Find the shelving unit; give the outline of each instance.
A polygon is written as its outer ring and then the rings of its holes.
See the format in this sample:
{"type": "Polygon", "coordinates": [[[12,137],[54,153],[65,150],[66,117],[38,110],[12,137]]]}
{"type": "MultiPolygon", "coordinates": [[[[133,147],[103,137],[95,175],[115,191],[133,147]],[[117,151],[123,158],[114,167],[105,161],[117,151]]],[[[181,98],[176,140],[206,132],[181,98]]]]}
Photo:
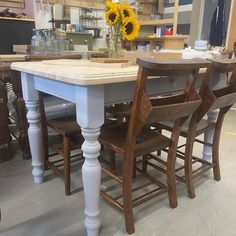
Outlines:
{"type": "Polygon", "coordinates": [[[130,50],[136,50],[139,43],[141,42],[146,43],[150,45],[150,49],[149,50],[151,51],[155,49],[157,45],[161,45],[163,49],[182,49],[184,44],[184,40],[186,39],[186,36],[181,36],[175,35],[177,36],[164,36],[156,38],[140,37],[136,38],[134,41],[128,42],[129,44],[130,50]]]}
{"type": "MultiPolygon", "coordinates": [[[[179,0],[175,0],[174,3],[174,11],[173,18],[169,19],[161,19],[147,20],[141,21],[140,25],[143,26],[154,26],[169,25],[173,25],[173,35],[175,36],[177,34],[177,30],[178,14],[179,0]]],[[[154,4],[154,2],[152,1],[138,1],[140,2],[144,2],[146,4],[154,4]]],[[[158,12],[157,13],[158,15],[158,12]]]]}
{"type": "MultiPolygon", "coordinates": [[[[141,31],[145,29],[145,27],[153,27],[153,32],[155,32],[154,27],[170,25],[174,26],[173,27],[173,35],[164,35],[160,37],[150,38],[148,36],[136,38],[134,41],[127,43],[129,44],[128,46],[130,50],[136,50],[138,45],[142,43],[144,44],[148,44],[149,46],[149,50],[151,51],[155,49],[159,44],[162,48],[169,49],[182,49],[184,46],[184,41],[187,37],[182,35],[177,35],[177,31],[178,15],[179,0],[175,0],[174,3],[174,9],[173,18],[163,19],[151,19],[150,13],[149,15],[150,19],[148,20],[140,20],[141,31]]],[[[142,12],[142,8],[144,13],[145,12],[152,11],[150,7],[149,10],[145,10],[145,6],[151,6],[157,4],[157,1],[153,0],[137,0],[139,3],[144,4],[138,11],[138,18],[139,16],[139,12],[142,12]]],[[[163,8],[164,6],[164,0],[159,0],[159,8],[161,7],[162,11],[163,14],[164,12],[163,8]]],[[[163,15],[157,11],[156,13],[154,12],[154,17],[159,15],[159,16],[163,15]]],[[[142,18],[146,15],[142,13],[142,18]]],[[[158,10],[160,10],[158,8],[154,8],[158,10]]],[[[126,41],[125,44],[127,45],[126,41]]]]}
{"type": "Polygon", "coordinates": [[[102,28],[101,27],[97,22],[103,20],[103,18],[99,12],[101,10],[89,9],[82,9],[83,13],[84,14],[80,15],[80,23],[86,31],[87,30],[92,30],[94,31],[94,35],[93,38],[98,38],[100,37],[100,33],[102,28]]]}

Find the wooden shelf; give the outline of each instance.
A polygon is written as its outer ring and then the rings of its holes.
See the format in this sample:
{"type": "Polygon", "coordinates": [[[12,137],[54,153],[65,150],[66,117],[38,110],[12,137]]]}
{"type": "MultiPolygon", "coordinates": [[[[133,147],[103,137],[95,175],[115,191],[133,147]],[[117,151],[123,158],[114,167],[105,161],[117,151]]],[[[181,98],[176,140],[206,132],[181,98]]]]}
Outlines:
{"type": "MultiPolygon", "coordinates": [[[[145,37],[139,37],[133,40],[132,42],[138,42],[147,41],[160,42],[168,39],[172,40],[171,39],[173,40],[180,39],[186,39],[187,37],[187,35],[172,35],[168,36],[165,36],[153,38],[145,37]]],[[[124,42],[128,42],[130,41],[126,41],[124,42]]]]}
{"type": "MultiPolygon", "coordinates": [[[[67,6],[79,7],[84,8],[90,9],[103,10],[105,9],[105,0],[104,3],[81,0],[80,1],[76,0],[67,0],[66,3],[67,6]]],[[[51,4],[55,4],[56,3],[61,4],[65,4],[65,0],[43,0],[44,3],[48,3],[47,2],[51,4]]]]}
{"type": "Polygon", "coordinates": [[[152,20],[144,21],[140,22],[140,25],[143,26],[152,26],[163,25],[167,25],[172,24],[174,23],[174,19],[161,19],[157,20],[152,20]]]}
{"type": "Polygon", "coordinates": [[[82,19],[89,20],[103,20],[103,18],[101,17],[87,16],[80,16],[80,19],[84,20],[82,19]]]}
{"type": "Polygon", "coordinates": [[[157,45],[161,44],[163,49],[183,49],[184,45],[184,41],[187,37],[188,36],[180,35],[173,35],[169,36],[164,36],[156,38],[140,37],[137,38],[133,41],[124,41],[130,44],[131,50],[136,50],[136,48],[140,41],[141,42],[148,42],[150,45],[150,49],[151,51],[155,49],[157,45]]]}
{"type": "Polygon", "coordinates": [[[34,22],[35,20],[34,19],[22,18],[7,17],[0,17],[1,20],[10,20],[23,21],[29,21],[34,22]]]}

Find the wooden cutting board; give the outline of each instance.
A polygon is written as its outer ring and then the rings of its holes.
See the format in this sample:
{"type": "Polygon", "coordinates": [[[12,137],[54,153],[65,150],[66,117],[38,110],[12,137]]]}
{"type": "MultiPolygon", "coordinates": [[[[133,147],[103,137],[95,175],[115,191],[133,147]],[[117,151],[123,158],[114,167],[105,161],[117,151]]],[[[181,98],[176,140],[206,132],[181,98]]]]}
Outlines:
{"type": "Polygon", "coordinates": [[[118,62],[114,63],[106,62],[105,64],[100,62],[96,62],[88,60],[78,60],[64,59],[61,59],[57,60],[52,60],[42,61],[43,64],[52,65],[69,66],[87,67],[98,67],[105,68],[122,68],[132,66],[133,64],[134,63],[130,62],[127,60],[125,60],[129,62],[122,63],[118,62]]]}
{"type": "Polygon", "coordinates": [[[129,61],[128,59],[122,58],[91,58],[90,61],[100,63],[128,63],[129,61]]]}

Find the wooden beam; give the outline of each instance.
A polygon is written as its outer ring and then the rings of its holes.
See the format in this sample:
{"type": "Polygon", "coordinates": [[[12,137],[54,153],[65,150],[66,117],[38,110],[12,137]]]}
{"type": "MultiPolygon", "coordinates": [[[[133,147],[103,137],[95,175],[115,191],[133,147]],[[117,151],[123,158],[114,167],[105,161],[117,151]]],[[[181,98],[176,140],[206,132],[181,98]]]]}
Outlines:
{"type": "Polygon", "coordinates": [[[178,16],[178,12],[179,0],[175,0],[174,11],[174,16],[173,31],[173,35],[177,35],[177,28],[178,16]]]}
{"type": "Polygon", "coordinates": [[[236,0],[232,0],[231,5],[231,10],[229,22],[228,27],[227,40],[226,45],[229,50],[233,50],[235,48],[233,47],[235,42],[236,42],[236,29],[235,25],[236,19],[236,0]]]}
{"type": "Polygon", "coordinates": [[[151,26],[166,25],[173,24],[174,22],[174,20],[172,19],[160,19],[158,20],[154,20],[140,21],[140,25],[142,26],[146,26],[150,25],[151,26]]]}

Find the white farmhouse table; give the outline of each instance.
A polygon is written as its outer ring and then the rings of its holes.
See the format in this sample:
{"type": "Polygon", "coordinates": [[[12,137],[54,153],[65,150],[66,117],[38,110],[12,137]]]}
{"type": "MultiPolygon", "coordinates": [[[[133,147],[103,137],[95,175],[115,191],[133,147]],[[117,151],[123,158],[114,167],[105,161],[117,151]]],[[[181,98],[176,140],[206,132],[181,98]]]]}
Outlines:
{"type": "MultiPolygon", "coordinates": [[[[82,146],[82,149],[85,160],[82,169],[82,174],[85,202],[85,224],[88,236],[93,236],[98,235],[101,222],[99,216],[100,212],[99,203],[101,176],[101,167],[98,158],[101,146],[98,141],[98,137],[100,133],[100,128],[104,122],[104,105],[128,101],[132,99],[135,81],[138,69],[138,66],[121,67],[117,64],[101,64],[88,61],[64,60],[57,60],[53,61],[31,62],[16,62],[11,65],[12,70],[21,71],[21,75],[23,95],[28,111],[27,117],[29,124],[28,132],[32,157],[32,173],[35,183],[42,183],[44,174],[43,163],[43,143],[39,109],[39,99],[38,90],[67,100],[76,103],[76,115],[78,124],[81,126],[82,134],[85,140],[82,146]]],[[[183,87],[185,82],[185,78],[173,78],[162,77],[149,80],[147,86],[148,93],[155,95],[176,90],[183,87]]],[[[211,158],[211,149],[204,147],[203,154],[203,158],[207,159],[211,158]]],[[[211,143],[212,133],[207,133],[204,137],[211,143]]],[[[213,112],[208,118],[215,119],[217,114],[213,112]]],[[[220,82],[216,79],[216,83],[220,82]]]]}

